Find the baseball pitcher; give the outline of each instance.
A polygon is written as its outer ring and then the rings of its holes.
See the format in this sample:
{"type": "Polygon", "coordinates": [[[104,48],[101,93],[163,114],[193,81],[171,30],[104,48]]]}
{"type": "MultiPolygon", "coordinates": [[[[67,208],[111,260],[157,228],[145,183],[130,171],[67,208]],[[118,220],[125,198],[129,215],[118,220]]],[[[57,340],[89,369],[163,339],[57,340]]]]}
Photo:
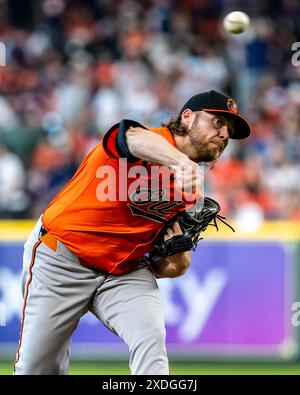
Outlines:
{"type": "Polygon", "coordinates": [[[195,95],[186,102],[178,115],[159,128],[148,128],[134,121],[124,120],[111,128],[100,142],[84,160],[71,180],[57,195],[41,216],[25,245],[22,280],[24,303],[18,348],[14,368],[15,374],[66,374],[68,370],[70,340],[82,316],[89,311],[128,345],[130,356],[129,364],[132,374],[164,375],[169,374],[169,369],[165,341],[165,330],[162,306],[156,279],[183,275],[190,265],[190,251],[198,241],[200,233],[221,209],[201,194],[201,176],[198,163],[216,161],[226,147],[229,139],[244,139],[251,133],[249,123],[239,114],[236,102],[225,94],[213,90],[195,95]],[[198,215],[197,219],[191,215],[191,209],[200,198],[204,203],[204,210],[194,210],[198,215]]]}

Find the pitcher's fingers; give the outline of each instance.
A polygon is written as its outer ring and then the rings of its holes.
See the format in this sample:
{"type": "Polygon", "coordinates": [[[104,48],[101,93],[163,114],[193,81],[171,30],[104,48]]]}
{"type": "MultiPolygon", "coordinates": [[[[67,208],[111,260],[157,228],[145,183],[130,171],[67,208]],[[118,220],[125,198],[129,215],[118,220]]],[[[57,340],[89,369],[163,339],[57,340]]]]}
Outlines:
{"type": "Polygon", "coordinates": [[[171,228],[167,228],[166,233],[164,236],[164,239],[165,241],[170,239],[174,236],[174,232],[172,228],[170,227],[171,228]]]}
{"type": "Polygon", "coordinates": [[[176,221],[175,223],[174,221],[173,228],[174,235],[182,235],[183,233],[181,229],[178,221],[176,221]]]}

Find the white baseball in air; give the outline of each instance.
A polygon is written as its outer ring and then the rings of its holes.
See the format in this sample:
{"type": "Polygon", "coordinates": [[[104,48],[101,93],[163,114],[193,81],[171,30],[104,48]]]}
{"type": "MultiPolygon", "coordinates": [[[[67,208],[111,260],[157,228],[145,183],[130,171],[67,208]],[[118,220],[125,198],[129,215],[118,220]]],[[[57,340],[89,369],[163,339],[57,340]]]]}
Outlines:
{"type": "Polygon", "coordinates": [[[245,31],[248,27],[250,23],[250,19],[248,15],[245,13],[241,11],[234,11],[229,13],[224,17],[223,21],[223,25],[226,31],[227,31],[233,34],[239,34],[245,31]]]}

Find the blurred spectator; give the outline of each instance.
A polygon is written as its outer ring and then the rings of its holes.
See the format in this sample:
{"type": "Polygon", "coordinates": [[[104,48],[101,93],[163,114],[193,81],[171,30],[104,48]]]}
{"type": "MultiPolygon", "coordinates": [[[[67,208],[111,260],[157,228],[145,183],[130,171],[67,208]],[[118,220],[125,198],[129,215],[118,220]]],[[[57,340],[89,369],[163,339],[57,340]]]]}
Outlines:
{"type": "Polygon", "coordinates": [[[95,72],[95,81],[97,89],[93,98],[91,105],[96,125],[101,134],[104,135],[106,130],[119,121],[122,117],[122,101],[114,86],[116,79],[116,72],[117,74],[116,66],[111,62],[102,62],[97,65],[95,72]]]}
{"type": "Polygon", "coordinates": [[[0,218],[14,218],[23,217],[29,207],[29,198],[25,191],[26,181],[26,174],[22,163],[18,156],[8,151],[4,146],[0,145],[0,183],[1,187],[0,192],[0,218]]]}

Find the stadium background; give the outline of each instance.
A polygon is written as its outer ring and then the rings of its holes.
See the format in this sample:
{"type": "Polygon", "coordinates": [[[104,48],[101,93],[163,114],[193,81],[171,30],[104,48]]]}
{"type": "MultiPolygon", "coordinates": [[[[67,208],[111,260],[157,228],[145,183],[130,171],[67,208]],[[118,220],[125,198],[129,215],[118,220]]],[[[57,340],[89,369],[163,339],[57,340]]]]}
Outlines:
{"type": "MultiPolygon", "coordinates": [[[[12,356],[15,351],[20,309],[18,278],[21,268],[22,244],[32,226],[32,222],[71,176],[82,159],[99,140],[110,126],[122,118],[134,119],[146,125],[157,126],[178,111],[180,105],[193,94],[213,88],[232,94],[253,125],[253,135],[245,142],[231,141],[227,150],[205,177],[205,193],[219,201],[223,209],[222,213],[234,223],[238,232],[232,236],[225,230],[207,235],[194,258],[191,273],[174,283],[165,280],[162,290],[166,298],[168,330],[170,334],[171,372],[178,373],[225,372],[299,372],[299,336],[298,325],[292,325],[293,303],[299,302],[300,138],[300,67],[292,64],[292,43],[300,41],[300,6],[296,0],[266,1],[151,0],[145,1],[123,0],[93,0],[79,1],[57,0],[0,0],[0,40],[6,46],[6,67],[0,67],[0,239],[0,306],[5,306],[7,326],[0,326],[0,358],[7,363],[0,364],[0,373],[9,373],[12,356]],[[249,13],[252,23],[248,32],[238,36],[229,35],[222,30],[221,20],[226,13],[237,8],[249,13]],[[196,282],[203,306],[193,312],[193,304],[184,303],[185,289],[196,282]],[[188,325],[189,311],[193,320],[202,317],[201,330],[188,325]]],[[[74,359],[94,361],[78,365],[77,374],[129,372],[125,364],[120,366],[117,361],[126,359],[126,354],[113,345],[115,340],[108,339],[102,326],[89,327],[87,321],[74,342],[74,359]],[[113,365],[101,364],[101,360],[111,360],[113,365]],[[93,339],[91,347],[85,347],[93,339]]]]}

